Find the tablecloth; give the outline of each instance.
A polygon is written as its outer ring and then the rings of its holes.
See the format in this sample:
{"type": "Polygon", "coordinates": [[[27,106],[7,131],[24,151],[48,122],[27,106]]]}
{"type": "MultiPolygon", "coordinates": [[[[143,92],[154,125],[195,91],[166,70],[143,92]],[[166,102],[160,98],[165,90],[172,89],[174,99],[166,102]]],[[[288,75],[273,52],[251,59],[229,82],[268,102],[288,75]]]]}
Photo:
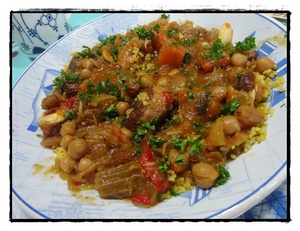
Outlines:
{"type": "MultiPolygon", "coordinates": [[[[268,196],[259,203],[249,210],[243,214],[236,218],[237,219],[247,220],[248,219],[254,220],[261,219],[263,220],[276,219],[284,220],[289,218],[288,215],[289,210],[288,205],[288,183],[286,179],[279,187],[268,196]]],[[[18,79],[29,65],[31,64],[33,60],[27,56],[19,49],[18,45],[12,42],[12,51],[11,55],[12,65],[12,86],[16,83],[18,79]]],[[[73,30],[86,23],[104,14],[100,13],[91,13],[87,14],[77,13],[72,13],[70,16],[70,23],[73,30]]],[[[32,218],[28,215],[12,200],[12,204],[11,208],[12,214],[12,219],[28,219],[32,218]]],[[[278,19],[285,24],[285,17],[281,15],[277,15],[278,19]]]]}

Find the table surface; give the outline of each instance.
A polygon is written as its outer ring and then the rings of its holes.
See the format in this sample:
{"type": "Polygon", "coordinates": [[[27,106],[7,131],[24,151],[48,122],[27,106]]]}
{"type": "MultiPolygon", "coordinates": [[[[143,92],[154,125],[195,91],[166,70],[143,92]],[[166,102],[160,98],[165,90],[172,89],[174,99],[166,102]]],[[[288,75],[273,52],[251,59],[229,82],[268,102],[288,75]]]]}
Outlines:
{"type": "MultiPolygon", "coordinates": [[[[288,194],[287,190],[288,184],[286,179],[279,187],[268,196],[259,203],[249,210],[240,216],[236,218],[245,220],[249,219],[253,220],[263,219],[261,220],[272,219],[278,219],[283,220],[288,219],[288,194]]],[[[14,85],[25,70],[31,64],[33,60],[27,56],[19,49],[18,45],[12,42],[12,52],[11,56],[12,64],[12,85],[14,85]]],[[[73,30],[86,23],[104,14],[100,13],[91,13],[87,14],[77,13],[73,13],[69,15],[70,17],[70,22],[72,30],[73,30]]],[[[12,213],[12,219],[31,219],[31,217],[27,214],[12,200],[12,205],[11,209],[12,213]]],[[[271,15],[279,20],[284,24],[286,24],[286,20],[285,15],[281,15],[277,13],[277,15],[271,15]]]]}

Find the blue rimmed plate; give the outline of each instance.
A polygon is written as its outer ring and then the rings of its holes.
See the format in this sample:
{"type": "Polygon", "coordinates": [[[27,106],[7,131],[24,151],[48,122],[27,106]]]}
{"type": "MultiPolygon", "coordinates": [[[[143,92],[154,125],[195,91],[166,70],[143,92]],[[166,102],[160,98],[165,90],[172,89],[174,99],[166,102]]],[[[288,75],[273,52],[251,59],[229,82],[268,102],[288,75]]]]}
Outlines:
{"type": "MultiPolygon", "coordinates": [[[[273,90],[269,103],[275,111],[274,115],[268,121],[268,135],[266,141],[254,145],[252,149],[227,165],[231,178],[225,185],[209,190],[201,190],[197,188],[184,194],[165,201],[155,207],[146,209],[137,207],[128,202],[121,200],[102,200],[95,190],[87,191],[74,195],[67,189],[67,183],[49,170],[54,163],[54,153],[40,146],[40,139],[38,135],[42,133],[38,127],[37,121],[42,114],[40,103],[42,99],[51,92],[53,79],[59,75],[61,70],[70,60],[72,52],[82,50],[82,45],[91,46],[107,36],[118,33],[123,33],[136,26],[146,24],[160,17],[159,13],[121,13],[106,15],[87,24],[70,33],[54,44],[35,60],[26,70],[12,88],[12,189],[13,197],[19,206],[33,218],[56,219],[205,219],[234,218],[248,210],[268,195],[285,180],[287,173],[287,131],[288,91],[280,92],[276,89],[273,90]]],[[[259,55],[269,56],[277,64],[279,76],[284,76],[287,82],[287,53],[286,28],[275,20],[264,14],[246,13],[230,13],[170,13],[170,21],[178,21],[191,20],[196,24],[208,29],[221,27],[224,22],[230,23],[234,31],[233,43],[240,41],[250,35],[255,36],[259,55]]]]}

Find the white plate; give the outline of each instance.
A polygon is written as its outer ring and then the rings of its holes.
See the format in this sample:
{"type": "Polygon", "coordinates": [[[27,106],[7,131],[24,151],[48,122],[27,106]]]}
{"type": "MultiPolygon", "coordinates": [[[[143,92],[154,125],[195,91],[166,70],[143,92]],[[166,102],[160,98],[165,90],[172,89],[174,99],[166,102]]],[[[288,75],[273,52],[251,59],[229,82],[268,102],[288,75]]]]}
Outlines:
{"type": "MultiPolygon", "coordinates": [[[[95,190],[86,192],[81,195],[73,196],[67,188],[67,184],[56,175],[44,172],[54,163],[54,153],[40,146],[41,139],[36,135],[42,134],[36,122],[41,115],[40,101],[51,91],[52,80],[59,75],[60,71],[70,60],[70,54],[74,51],[81,51],[83,45],[92,46],[105,37],[112,34],[123,33],[136,26],[145,24],[160,17],[160,13],[154,14],[125,13],[127,14],[111,14],[95,20],[75,30],[53,45],[33,62],[23,74],[13,88],[12,95],[12,190],[14,199],[26,212],[34,218],[57,219],[203,219],[234,218],[251,208],[268,195],[283,182],[287,174],[287,90],[281,93],[274,89],[269,103],[275,110],[275,115],[268,120],[268,136],[266,141],[256,145],[247,153],[242,155],[227,165],[231,178],[225,185],[211,190],[201,190],[197,189],[163,202],[152,208],[139,208],[126,201],[118,200],[101,200],[95,190]],[[37,174],[33,164],[39,164],[44,167],[37,174]]],[[[269,56],[277,63],[279,75],[287,78],[287,47],[282,42],[287,32],[285,27],[273,19],[263,14],[242,13],[171,13],[170,21],[188,19],[201,26],[208,29],[221,27],[224,22],[229,22],[234,30],[233,44],[250,35],[256,36],[259,53],[269,56]]]]}

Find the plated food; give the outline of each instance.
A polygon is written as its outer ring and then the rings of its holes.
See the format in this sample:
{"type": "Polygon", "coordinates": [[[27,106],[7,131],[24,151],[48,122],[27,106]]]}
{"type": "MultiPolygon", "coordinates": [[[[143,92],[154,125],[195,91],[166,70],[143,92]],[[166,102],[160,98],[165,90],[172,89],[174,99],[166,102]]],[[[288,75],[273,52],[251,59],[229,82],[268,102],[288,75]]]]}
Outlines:
{"type": "Polygon", "coordinates": [[[102,199],[130,199],[136,206],[151,207],[162,201],[197,187],[208,189],[225,184],[230,178],[230,173],[226,168],[226,164],[249,150],[254,143],[265,141],[267,131],[267,121],[274,111],[266,103],[274,86],[283,91],[284,78],[277,77],[275,82],[270,80],[277,76],[275,62],[268,57],[258,56],[255,37],[251,36],[245,37],[243,41],[233,43],[234,29],[227,21],[219,28],[207,29],[195,24],[189,20],[182,22],[170,21],[167,14],[163,14],[156,20],[144,25],[135,27],[126,32],[108,36],[91,47],[83,45],[83,49],[72,54],[72,59],[54,80],[52,92],[40,102],[45,114],[38,121],[43,134],[41,145],[46,148],[52,148],[56,154],[55,168],[62,178],[67,181],[69,190],[96,189],[102,199]]]}

